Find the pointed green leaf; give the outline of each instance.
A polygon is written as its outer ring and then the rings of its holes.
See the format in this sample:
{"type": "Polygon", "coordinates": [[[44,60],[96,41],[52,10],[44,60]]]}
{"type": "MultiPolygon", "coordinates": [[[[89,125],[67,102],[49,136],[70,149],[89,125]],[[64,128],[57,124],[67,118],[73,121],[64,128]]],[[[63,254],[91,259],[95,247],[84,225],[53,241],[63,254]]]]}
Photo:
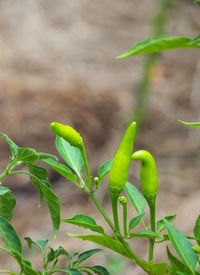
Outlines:
{"type": "Polygon", "coordinates": [[[129,223],[129,231],[135,228],[139,223],[145,214],[146,213],[142,213],[142,214],[137,216],[132,219],[131,220],[129,223]]]}
{"type": "Polygon", "coordinates": [[[72,275],[82,275],[82,273],[78,270],[74,268],[71,268],[67,269],[56,269],[56,272],[64,272],[65,274],[72,275]]]}
{"type": "Polygon", "coordinates": [[[190,272],[190,270],[188,270],[187,266],[176,257],[173,255],[169,249],[168,245],[167,248],[167,255],[170,262],[174,269],[178,271],[183,271],[183,272],[187,270],[188,271],[190,272]]]}
{"type": "Polygon", "coordinates": [[[185,263],[194,275],[195,273],[194,271],[197,264],[198,260],[197,256],[194,251],[193,251],[191,242],[187,239],[185,235],[178,230],[171,224],[166,220],[164,218],[164,221],[166,224],[170,240],[172,244],[172,245],[179,256],[185,263]]]}
{"type": "Polygon", "coordinates": [[[61,206],[60,201],[56,194],[51,190],[45,180],[42,180],[36,177],[35,175],[31,174],[30,173],[30,177],[32,181],[38,190],[42,190],[41,191],[45,198],[48,206],[52,221],[54,230],[54,237],[56,237],[57,232],[60,226],[60,216],[61,206]]]}
{"type": "Polygon", "coordinates": [[[189,44],[193,41],[189,38],[184,37],[168,36],[156,36],[138,43],[133,47],[121,55],[116,58],[120,59],[129,57],[134,55],[145,54],[153,53],[163,51],[175,49],[192,48],[200,48],[197,43],[189,44]]]}
{"type": "Polygon", "coordinates": [[[16,200],[14,196],[13,196],[11,192],[8,188],[1,186],[0,187],[0,215],[9,221],[12,219],[13,214],[13,210],[16,204],[16,200]]]}
{"type": "Polygon", "coordinates": [[[55,156],[51,154],[38,152],[37,154],[38,154],[40,160],[48,159],[52,159],[56,161],[58,161],[58,158],[55,156]]]}
{"type": "Polygon", "coordinates": [[[113,158],[103,163],[100,167],[98,171],[99,179],[101,180],[110,172],[112,164],[114,159],[113,158]]]}
{"type": "MultiPolygon", "coordinates": [[[[166,225],[163,219],[161,219],[157,221],[157,231],[158,233],[165,229],[166,227],[166,225]]],[[[170,215],[172,216],[167,216],[163,218],[165,219],[169,222],[172,222],[174,219],[175,221],[175,219],[177,215],[170,215]]]]}
{"type": "Polygon", "coordinates": [[[143,230],[135,233],[130,233],[129,236],[130,234],[130,239],[132,238],[136,238],[140,237],[138,238],[142,237],[141,238],[145,237],[153,239],[160,238],[162,238],[161,235],[158,234],[158,233],[151,231],[147,230],[143,230]]]}
{"type": "Polygon", "coordinates": [[[81,263],[93,255],[98,252],[103,251],[102,249],[92,249],[87,251],[86,251],[78,255],[78,258],[76,262],[79,264],[81,263]]]}
{"type": "Polygon", "coordinates": [[[147,203],[144,197],[143,196],[134,185],[128,182],[126,182],[125,189],[125,191],[131,203],[138,213],[138,214],[142,214],[143,213],[145,208],[146,208],[147,203]]]}
{"type": "Polygon", "coordinates": [[[44,196],[46,200],[49,210],[51,216],[52,224],[53,222],[54,233],[54,237],[56,237],[58,230],[60,226],[60,216],[61,206],[60,201],[56,194],[49,188],[44,184],[42,183],[41,182],[40,186],[44,194],[44,196]]]}
{"type": "Polygon", "coordinates": [[[59,153],[65,162],[75,171],[79,178],[82,178],[83,158],[81,152],[78,148],[71,146],[67,141],[62,138],[58,136],[56,138],[56,146],[59,153]]]}
{"type": "Polygon", "coordinates": [[[17,153],[18,146],[9,138],[6,134],[0,133],[0,137],[1,136],[5,139],[9,146],[12,154],[12,158],[14,158],[17,153]]]}
{"type": "Polygon", "coordinates": [[[39,194],[40,198],[39,208],[43,203],[44,195],[41,189],[40,184],[41,183],[43,183],[48,186],[47,187],[51,188],[50,187],[48,180],[48,173],[46,169],[42,167],[37,165],[30,162],[26,162],[27,165],[31,174],[30,177],[31,181],[36,188],[39,194]]]}
{"type": "Polygon", "coordinates": [[[151,275],[165,275],[169,273],[165,273],[168,271],[169,267],[167,263],[163,262],[155,263],[155,264],[150,261],[151,262],[147,262],[141,259],[140,260],[141,262],[143,267],[144,267],[146,272],[151,275]]]}
{"type": "Polygon", "coordinates": [[[178,121],[184,125],[198,127],[200,127],[200,122],[187,122],[179,120],[178,121]]]}
{"type": "Polygon", "coordinates": [[[42,160],[46,163],[52,168],[60,174],[71,181],[75,183],[76,183],[77,177],[75,174],[73,174],[71,170],[65,165],[57,162],[51,159],[44,159],[42,160]]]}
{"type": "Polygon", "coordinates": [[[47,255],[47,263],[51,262],[57,258],[61,255],[66,255],[68,257],[72,256],[64,249],[64,248],[60,246],[58,249],[54,250],[53,248],[49,247],[50,250],[47,255]]]}
{"type": "Polygon", "coordinates": [[[191,45],[198,44],[200,43],[200,35],[196,36],[189,44],[191,45]]]}
{"type": "Polygon", "coordinates": [[[17,149],[16,159],[19,161],[23,161],[24,162],[28,161],[33,162],[37,161],[39,158],[38,154],[37,153],[34,149],[30,148],[27,148],[21,147],[17,149]]]}
{"type": "Polygon", "coordinates": [[[44,257],[45,255],[44,249],[46,245],[48,242],[48,240],[42,240],[34,241],[29,237],[25,237],[23,238],[27,241],[29,248],[31,248],[33,244],[37,246],[41,251],[43,255],[44,257]]]}
{"type": "Polygon", "coordinates": [[[2,238],[4,242],[8,247],[10,250],[16,252],[21,255],[22,253],[22,245],[18,235],[17,234],[15,230],[12,226],[5,218],[1,217],[0,218],[0,232],[2,236],[2,238]]]}
{"type": "Polygon", "coordinates": [[[200,215],[199,215],[195,223],[195,226],[193,232],[194,232],[194,236],[198,239],[197,242],[199,246],[200,244],[200,215]]]}
{"type": "Polygon", "coordinates": [[[106,268],[102,266],[97,265],[95,266],[84,266],[84,267],[89,269],[92,270],[95,274],[102,275],[110,275],[110,274],[106,268]]]}
{"type": "Polygon", "coordinates": [[[70,219],[63,219],[61,220],[65,222],[83,227],[87,229],[89,229],[96,232],[101,233],[102,233],[103,235],[104,231],[103,227],[100,226],[96,224],[96,221],[92,218],[88,216],[84,215],[77,215],[70,219]]]}
{"type": "Polygon", "coordinates": [[[130,255],[128,254],[126,250],[122,245],[117,239],[113,239],[113,238],[106,235],[80,235],[76,234],[68,233],[69,236],[79,238],[85,240],[90,241],[108,248],[128,258],[130,258],[130,255]]]}

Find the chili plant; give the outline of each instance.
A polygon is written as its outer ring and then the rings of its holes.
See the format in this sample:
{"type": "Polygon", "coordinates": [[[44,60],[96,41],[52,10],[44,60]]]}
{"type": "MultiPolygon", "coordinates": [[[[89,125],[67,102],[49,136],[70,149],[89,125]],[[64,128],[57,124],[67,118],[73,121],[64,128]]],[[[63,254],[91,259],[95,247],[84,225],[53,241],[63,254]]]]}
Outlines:
{"type": "Polygon", "coordinates": [[[4,182],[6,177],[18,174],[23,174],[29,177],[32,183],[38,192],[40,200],[39,207],[41,207],[45,198],[47,203],[51,217],[55,238],[60,226],[60,215],[61,205],[58,197],[51,188],[48,179],[48,173],[46,169],[36,164],[37,160],[51,162],[57,162],[57,157],[49,154],[37,152],[31,148],[18,147],[6,134],[0,133],[0,136],[4,138],[8,144],[11,150],[11,154],[9,162],[5,170],[0,175],[0,234],[5,245],[6,246],[0,246],[0,250],[6,253],[15,259],[19,267],[17,272],[9,270],[0,270],[0,273],[6,274],[19,275],[48,275],[61,272],[65,274],[74,275],[80,275],[84,273],[89,274],[110,274],[104,267],[98,265],[94,266],[91,266],[83,264],[84,261],[96,253],[103,250],[98,248],[85,251],[81,253],[76,252],[71,254],[63,247],[61,246],[56,249],[48,246],[48,253],[46,247],[49,240],[34,240],[28,236],[23,238],[27,243],[29,248],[35,246],[40,250],[43,269],[39,271],[34,268],[31,262],[24,257],[23,252],[22,241],[11,223],[13,213],[16,203],[16,199],[9,188],[5,187],[2,182],[4,182]],[[59,260],[63,254],[66,258],[66,263],[64,267],[61,267],[59,260]],[[27,165],[28,171],[18,169],[23,165],[27,165]]]}
{"type": "Polygon", "coordinates": [[[54,122],[50,125],[52,130],[56,135],[56,147],[61,156],[68,166],[62,164],[53,159],[47,158],[43,160],[56,171],[71,181],[90,197],[106,221],[112,232],[100,225],[90,216],[81,214],[75,215],[74,217],[62,219],[62,221],[68,223],[91,230],[96,233],[87,234],[83,235],[68,233],[69,236],[87,240],[108,248],[122,255],[141,267],[146,273],[154,275],[175,274],[200,274],[199,269],[200,235],[200,215],[197,219],[194,229],[194,236],[186,236],[170,223],[176,218],[175,214],[156,220],[156,201],[158,186],[156,163],[152,155],[147,150],[140,150],[133,153],[133,148],[136,129],[136,122],[130,124],[124,135],[114,158],[107,161],[100,166],[98,172],[98,177],[91,176],[83,140],[75,130],[68,126],[54,122]],[[113,218],[109,217],[98,200],[95,192],[99,189],[107,174],[109,174],[108,186],[113,212],[113,218]],[[141,160],[141,166],[140,173],[141,181],[142,193],[131,183],[127,181],[129,165],[134,160],[141,160]],[[131,248],[131,243],[134,243],[136,238],[145,238],[149,239],[149,255],[148,259],[141,259],[137,255],[131,248]],[[162,242],[167,242],[166,253],[170,263],[154,261],[154,246],[162,242]],[[127,207],[133,207],[138,214],[127,221],[127,207]],[[150,207],[150,221],[147,225],[144,220],[146,206],[150,207]],[[120,203],[123,208],[123,216],[121,218],[118,211],[118,207],[120,203]],[[137,224],[141,224],[143,230],[136,231],[137,224]],[[177,255],[172,252],[169,244],[172,245],[177,255]],[[125,192],[126,196],[120,196],[123,189],[125,192]],[[83,175],[83,167],[85,167],[86,176],[83,175]],[[196,241],[196,245],[192,244],[190,240],[196,241]],[[77,142],[77,137],[81,142],[77,142]],[[120,223],[120,218],[124,221],[120,223]],[[163,233],[164,229],[167,232],[163,233]]]}

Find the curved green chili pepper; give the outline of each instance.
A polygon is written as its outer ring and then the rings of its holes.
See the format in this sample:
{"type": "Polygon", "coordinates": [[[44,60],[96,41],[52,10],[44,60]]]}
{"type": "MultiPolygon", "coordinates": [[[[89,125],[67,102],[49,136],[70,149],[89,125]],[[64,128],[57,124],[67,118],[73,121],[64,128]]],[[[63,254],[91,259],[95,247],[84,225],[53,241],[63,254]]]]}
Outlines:
{"type": "Polygon", "coordinates": [[[141,162],[140,174],[141,180],[141,185],[144,196],[148,199],[148,198],[151,199],[151,198],[156,196],[158,188],[158,184],[157,173],[156,165],[155,161],[153,157],[148,151],[144,150],[139,150],[133,154],[131,158],[136,160],[140,160],[141,162]]]}
{"type": "MultiPolygon", "coordinates": [[[[132,155],[132,159],[140,160],[141,162],[140,174],[142,190],[145,197],[148,203],[150,209],[151,223],[151,230],[155,232],[156,232],[155,211],[155,205],[158,186],[157,172],[156,165],[155,161],[153,157],[149,152],[144,150],[141,150],[136,152],[132,155]]],[[[150,239],[149,254],[149,261],[153,261],[154,241],[150,239]]]]}
{"type": "Polygon", "coordinates": [[[52,122],[50,125],[51,130],[57,135],[61,137],[67,141],[68,142],[73,146],[78,148],[81,149],[83,148],[83,142],[82,138],[78,132],[71,127],[57,122],[52,122]]]}
{"type": "Polygon", "coordinates": [[[109,188],[111,193],[115,193],[119,195],[120,193],[124,188],[127,179],[129,166],[132,152],[133,151],[134,141],[136,130],[136,123],[132,122],[127,129],[125,133],[118,149],[115,155],[109,176],[109,188]]]}
{"type": "Polygon", "coordinates": [[[119,147],[115,155],[110,172],[109,177],[109,184],[108,182],[111,198],[112,204],[113,216],[115,224],[116,231],[118,232],[120,231],[118,217],[118,213],[117,206],[118,198],[126,183],[131,156],[133,150],[135,134],[136,132],[136,123],[132,122],[127,129],[123,137],[119,147]]]}

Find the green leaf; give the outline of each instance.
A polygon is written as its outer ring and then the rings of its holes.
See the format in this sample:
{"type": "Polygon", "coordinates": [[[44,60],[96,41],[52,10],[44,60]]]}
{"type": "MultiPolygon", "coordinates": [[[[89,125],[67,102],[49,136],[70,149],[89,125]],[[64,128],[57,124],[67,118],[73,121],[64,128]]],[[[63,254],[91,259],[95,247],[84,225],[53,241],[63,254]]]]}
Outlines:
{"type": "Polygon", "coordinates": [[[86,251],[78,255],[78,258],[76,262],[79,264],[81,263],[93,255],[98,252],[103,251],[102,249],[92,249],[87,251],[86,251]]]}
{"type": "Polygon", "coordinates": [[[23,264],[23,271],[24,275],[39,275],[40,273],[33,269],[32,266],[31,262],[28,261],[24,259],[22,260],[23,264]]]}
{"type": "Polygon", "coordinates": [[[78,148],[71,146],[67,141],[62,138],[58,136],[56,138],[56,146],[59,153],[65,162],[75,171],[79,178],[82,178],[82,173],[83,163],[83,158],[81,152],[78,148]]]}
{"type": "Polygon", "coordinates": [[[45,254],[45,253],[44,249],[49,240],[42,240],[34,241],[29,237],[25,237],[23,238],[27,241],[29,248],[31,248],[33,244],[37,246],[41,251],[44,256],[45,254]]]}
{"type": "Polygon", "coordinates": [[[57,232],[60,226],[60,216],[61,206],[60,201],[56,194],[50,189],[45,180],[42,180],[36,177],[35,175],[31,174],[30,175],[30,179],[31,177],[32,181],[38,190],[41,190],[41,192],[44,196],[46,200],[48,206],[52,221],[54,230],[54,237],[56,237],[57,232]]]}
{"type": "Polygon", "coordinates": [[[92,218],[88,216],[84,215],[77,215],[70,219],[63,219],[61,220],[65,222],[83,227],[87,229],[89,229],[96,232],[101,233],[102,233],[103,235],[104,231],[103,227],[100,226],[96,224],[96,221],[92,218]]]}
{"type": "Polygon", "coordinates": [[[57,172],[66,178],[75,183],[76,183],[77,177],[75,174],[73,174],[71,170],[65,165],[57,162],[51,159],[44,159],[42,160],[46,163],[57,172]]]}
{"type": "Polygon", "coordinates": [[[79,270],[72,268],[68,268],[70,269],[56,269],[57,272],[64,272],[65,274],[72,275],[82,275],[82,274],[79,270]]]}
{"type": "Polygon", "coordinates": [[[32,264],[28,261],[22,258],[22,256],[16,252],[11,250],[9,250],[5,248],[0,246],[0,250],[2,250],[6,252],[12,256],[16,261],[18,263],[21,270],[19,274],[30,275],[39,275],[39,273],[35,270],[32,268],[32,264]]]}
{"type": "Polygon", "coordinates": [[[1,136],[5,139],[9,146],[12,154],[12,158],[14,158],[17,153],[18,146],[9,138],[6,134],[0,133],[0,137],[1,136]]]}
{"type": "Polygon", "coordinates": [[[105,162],[100,166],[98,171],[99,179],[101,180],[110,172],[112,164],[114,159],[113,158],[105,162]]]}
{"type": "Polygon", "coordinates": [[[16,252],[21,255],[22,255],[22,245],[18,235],[17,234],[15,230],[12,226],[5,218],[1,217],[0,218],[0,230],[2,237],[2,238],[4,242],[8,247],[11,251],[16,252]]]}
{"type": "Polygon", "coordinates": [[[0,187],[0,215],[9,221],[12,219],[13,214],[13,210],[16,204],[16,200],[15,198],[9,189],[5,187],[1,186],[0,187]]]}
{"type": "Polygon", "coordinates": [[[49,188],[44,184],[42,183],[40,183],[40,186],[44,194],[44,196],[46,200],[49,210],[51,216],[52,224],[53,222],[54,234],[54,238],[56,237],[58,230],[60,226],[60,216],[61,206],[60,201],[56,194],[49,188]]]}
{"type": "MultiPolygon", "coordinates": [[[[200,43],[200,35],[196,36],[189,44],[191,45],[198,44],[200,43]]],[[[198,1],[199,1],[200,0],[198,0],[198,1]]]]}
{"type": "Polygon", "coordinates": [[[40,198],[39,208],[42,204],[43,203],[44,195],[40,186],[40,182],[41,184],[43,183],[49,187],[50,189],[50,186],[48,180],[48,173],[46,169],[37,165],[34,164],[30,162],[26,162],[27,165],[31,174],[30,177],[31,180],[33,184],[36,188],[39,194],[40,198]],[[39,181],[39,185],[38,183],[39,181]]]}
{"type": "Polygon", "coordinates": [[[113,239],[113,238],[106,235],[81,235],[70,233],[68,233],[69,236],[79,238],[85,240],[90,241],[108,248],[128,258],[131,258],[129,254],[128,254],[126,250],[122,245],[117,239],[113,239]]]}
{"type": "Polygon", "coordinates": [[[173,255],[169,249],[168,245],[167,248],[167,255],[170,262],[173,267],[176,271],[187,271],[185,270],[189,271],[188,270],[187,266],[183,263],[176,257],[173,255]]]}
{"type": "Polygon", "coordinates": [[[106,268],[102,266],[97,265],[95,266],[84,266],[84,268],[87,268],[91,270],[96,274],[101,275],[110,275],[110,274],[106,268]]]}
{"type": "Polygon", "coordinates": [[[38,154],[40,160],[48,159],[52,159],[56,161],[58,161],[58,158],[55,156],[51,154],[38,152],[37,154],[38,154]]]}
{"type": "Polygon", "coordinates": [[[166,228],[166,225],[163,219],[165,219],[169,222],[172,222],[174,219],[175,221],[175,219],[177,215],[170,215],[172,216],[167,216],[162,219],[158,220],[157,223],[157,231],[158,233],[162,231],[166,228]]]}
{"type": "Polygon", "coordinates": [[[58,249],[54,250],[53,248],[49,247],[50,250],[47,255],[47,263],[51,262],[56,259],[61,255],[66,255],[69,259],[71,255],[62,247],[60,246],[58,249]]]}
{"type": "Polygon", "coordinates": [[[142,264],[148,274],[153,275],[160,275],[169,274],[165,272],[167,272],[169,268],[168,264],[164,262],[156,263],[155,264],[151,262],[147,262],[141,259],[142,264]]]}
{"type": "Polygon", "coordinates": [[[143,213],[145,208],[146,208],[147,203],[144,197],[143,196],[134,185],[128,182],[126,182],[125,189],[125,191],[131,203],[138,213],[138,214],[142,214],[143,213]]]}
{"type": "Polygon", "coordinates": [[[194,236],[198,239],[197,242],[199,246],[200,244],[200,215],[199,215],[195,223],[195,226],[193,232],[194,232],[194,236]]]}
{"type": "Polygon", "coordinates": [[[128,239],[134,238],[143,237],[152,238],[150,239],[162,238],[161,235],[158,234],[158,233],[151,231],[147,230],[143,230],[135,233],[130,233],[130,238],[128,239]]]}
{"type": "Polygon", "coordinates": [[[23,161],[24,162],[28,161],[33,162],[37,161],[39,158],[38,154],[37,153],[34,149],[30,148],[27,148],[21,147],[17,149],[16,159],[19,161],[23,161]]]}
{"type": "Polygon", "coordinates": [[[191,242],[187,239],[185,235],[179,231],[171,224],[166,220],[164,218],[164,221],[166,224],[170,240],[172,244],[172,245],[179,256],[185,263],[194,275],[195,273],[194,271],[197,264],[198,260],[197,256],[194,251],[193,251],[191,242]]]}
{"type": "Polygon", "coordinates": [[[143,213],[137,216],[132,219],[131,220],[129,223],[129,231],[135,228],[139,223],[145,214],[146,213],[143,213]]]}
{"type": "Polygon", "coordinates": [[[167,36],[156,36],[138,43],[133,47],[121,55],[116,58],[120,59],[129,57],[134,55],[145,54],[153,53],[163,51],[175,49],[192,48],[200,48],[197,43],[198,41],[195,43],[195,41],[185,37],[167,36]],[[189,44],[193,41],[194,42],[193,44],[189,44]]]}
{"type": "Polygon", "coordinates": [[[179,120],[178,121],[184,125],[198,127],[200,127],[200,122],[193,122],[189,123],[191,122],[186,122],[179,120]]]}

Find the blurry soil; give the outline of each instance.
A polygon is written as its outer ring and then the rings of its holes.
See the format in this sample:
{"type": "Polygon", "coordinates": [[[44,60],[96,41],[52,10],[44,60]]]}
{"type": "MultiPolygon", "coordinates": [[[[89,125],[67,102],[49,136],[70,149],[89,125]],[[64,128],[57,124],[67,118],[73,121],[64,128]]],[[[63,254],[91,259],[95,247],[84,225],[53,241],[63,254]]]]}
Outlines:
{"type": "MultiPolygon", "coordinates": [[[[55,137],[49,129],[49,122],[56,121],[71,125],[80,132],[84,139],[92,174],[96,177],[99,164],[113,157],[121,138],[127,119],[135,102],[135,90],[141,74],[143,56],[118,61],[114,58],[139,41],[147,38],[150,33],[150,21],[155,8],[156,1],[152,0],[145,1],[113,0],[92,1],[86,0],[61,1],[25,0],[18,1],[2,0],[0,4],[0,50],[2,54],[0,58],[0,131],[7,134],[18,146],[34,148],[38,151],[58,155],[54,142],[55,137]]],[[[142,128],[137,134],[135,149],[146,149],[153,154],[157,162],[159,179],[158,211],[157,217],[174,214],[178,215],[174,224],[186,234],[191,234],[195,220],[199,214],[200,137],[199,129],[184,127],[178,123],[177,119],[188,121],[200,121],[200,67],[198,50],[187,50],[169,51],[162,54],[158,63],[152,72],[152,88],[146,120],[142,128]]],[[[18,198],[13,223],[20,236],[30,235],[34,239],[52,238],[53,234],[50,219],[46,205],[38,209],[38,197],[28,178],[20,176],[5,178],[4,185],[9,187],[18,198]]],[[[52,187],[59,196],[63,205],[62,218],[69,218],[79,213],[89,215],[95,218],[100,225],[105,223],[86,196],[71,183],[67,182],[55,172],[49,169],[49,177],[52,187]]],[[[175,6],[167,28],[166,34],[194,37],[198,34],[200,29],[199,14],[200,8],[189,1],[179,1],[175,6]]],[[[105,249],[105,253],[94,258],[95,264],[107,265],[114,274],[139,275],[144,274],[141,270],[119,256],[113,257],[113,254],[105,249]],[[117,262],[121,262],[119,271],[113,269],[117,262]]],[[[56,240],[50,242],[55,248],[62,245],[70,252],[87,250],[98,246],[67,237],[65,233],[74,231],[74,227],[63,224],[56,240]]],[[[9,148],[2,138],[0,144],[0,167],[2,172],[8,162],[9,148]]],[[[98,196],[105,209],[111,214],[106,180],[98,196]]],[[[140,257],[147,257],[147,242],[139,240],[132,244],[140,257]]],[[[129,180],[139,188],[139,164],[135,163],[129,174],[129,180]]],[[[160,245],[156,251],[156,261],[162,261],[166,245],[160,245]]],[[[3,253],[0,259],[0,266],[3,269],[13,264],[3,253]]],[[[34,250],[35,267],[41,265],[40,255],[34,250]]],[[[25,254],[31,257],[29,250],[25,247],[25,254]]],[[[130,210],[130,219],[135,214],[130,210]]],[[[83,233],[78,227],[75,232],[83,233]]]]}

